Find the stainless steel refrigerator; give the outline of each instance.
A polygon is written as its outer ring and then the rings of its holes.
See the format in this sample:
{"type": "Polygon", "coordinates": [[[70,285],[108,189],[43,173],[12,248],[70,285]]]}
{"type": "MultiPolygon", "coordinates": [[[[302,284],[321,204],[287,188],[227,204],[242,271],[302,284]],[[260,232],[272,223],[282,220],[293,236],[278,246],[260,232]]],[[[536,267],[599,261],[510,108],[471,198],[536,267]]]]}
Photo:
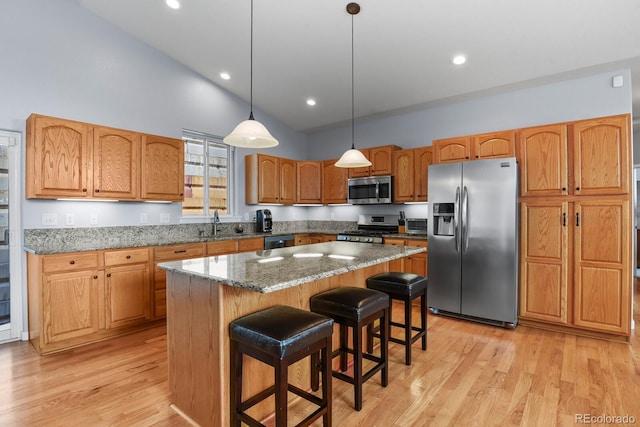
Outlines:
{"type": "Polygon", "coordinates": [[[518,239],[517,164],[515,158],[503,158],[431,165],[428,170],[428,304],[432,312],[513,328],[517,323],[518,277],[518,239]]]}

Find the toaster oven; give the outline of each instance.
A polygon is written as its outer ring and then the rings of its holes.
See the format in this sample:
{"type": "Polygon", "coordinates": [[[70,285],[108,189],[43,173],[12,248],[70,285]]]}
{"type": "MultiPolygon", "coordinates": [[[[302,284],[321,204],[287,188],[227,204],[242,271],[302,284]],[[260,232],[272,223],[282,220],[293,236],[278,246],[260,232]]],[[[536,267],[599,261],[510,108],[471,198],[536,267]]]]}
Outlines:
{"type": "Polygon", "coordinates": [[[427,218],[406,218],[406,234],[412,234],[427,235],[427,218]]]}

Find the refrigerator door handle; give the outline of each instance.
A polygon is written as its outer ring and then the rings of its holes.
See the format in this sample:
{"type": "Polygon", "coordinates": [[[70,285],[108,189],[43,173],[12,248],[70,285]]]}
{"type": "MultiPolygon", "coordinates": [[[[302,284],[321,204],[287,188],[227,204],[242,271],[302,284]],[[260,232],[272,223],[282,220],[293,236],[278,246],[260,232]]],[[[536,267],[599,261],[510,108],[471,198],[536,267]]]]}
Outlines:
{"type": "Polygon", "coordinates": [[[456,189],[455,201],[454,205],[453,226],[454,239],[455,245],[455,249],[456,253],[460,253],[460,234],[458,228],[459,207],[460,203],[460,188],[459,185],[456,189]]]}
{"type": "Polygon", "coordinates": [[[462,200],[462,214],[461,218],[462,226],[462,238],[463,243],[462,252],[464,252],[468,249],[469,243],[468,234],[469,236],[469,225],[468,227],[469,220],[468,197],[468,190],[465,185],[463,189],[462,200]]]}

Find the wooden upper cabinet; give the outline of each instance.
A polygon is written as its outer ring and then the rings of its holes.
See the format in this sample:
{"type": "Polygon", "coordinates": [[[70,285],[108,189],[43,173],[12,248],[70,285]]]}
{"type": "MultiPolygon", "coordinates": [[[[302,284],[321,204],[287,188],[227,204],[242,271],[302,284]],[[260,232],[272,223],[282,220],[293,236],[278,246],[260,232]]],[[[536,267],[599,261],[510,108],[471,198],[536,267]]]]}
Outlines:
{"type": "Polygon", "coordinates": [[[347,191],[348,169],[344,168],[336,167],[335,164],[338,159],[332,159],[322,161],[322,183],[321,187],[323,204],[343,204],[347,202],[347,191]]]}
{"type": "Polygon", "coordinates": [[[575,195],[628,194],[630,186],[630,127],[628,115],[622,115],[597,119],[580,121],[573,124],[574,171],[575,179],[575,195]]]}
{"type": "Polygon", "coordinates": [[[360,149],[364,156],[372,162],[372,165],[368,167],[358,168],[349,168],[349,178],[360,177],[375,176],[394,175],[393,164],[394,161],[393,156],[393,151],[400,149],[400,147],[393,145],[385,145],[387,146],[382,146],[360,149]]]}
{"type": "Polygon", "coordinates": [[[320,204],[322,199],[321,188],[322,162],[318,161],[296,161],[296,186],[297,188],[296,203],[315,204],[320,204]]]}
{"type": "Polygon", "coordinates": [[[522,129],[518,131],[518,138],[517,156],[520,173],[520,196],[556,196],[568,194],[567,132],[567,125],[561,124],[522,129]]]}
{"type": "Polygon", "coordinates": [[[436,140],[434,140],[432,144],[433,150],[433,159],[434,163],[441,163],[465,161],[471,159],[471,139],[468,135],[464,137],[460,137],[436,140]]]}
{"type": "Polygon", "coordinates": [[[515,157],[515,131],[504,131],[502,132],[491,133],[479,135],[474,135],[472,138],[472,155],[474,159],[487,159],[494,158],[515,157]]]}
{"type": "Polygon", "coordinates": [[[182,201],[184,193],[184,145],[183,140],[152,135],[142,134],[141,162],[142,166],[141,199],[171,201],[182,201]]]}
{"type": "Polygon", "coordinates": [[[415,190],[415,194],[414,201],[428,201],[428,166],[433,163],[433,154],[432,147],[422,147],[414,149],[414,168],[415,176],[414,180],[415,190]]]}
{"type": "Polygon", "coordinates": [[[26,160],[27,173],[26,184],[26,198],[47,198],[70,197],[86,198],[92,196],[92,177],[90,172],[92,156],[92,127],[85,123],[37,115],[31,115],[27,121],[27,137],[26,160]]]}
{"type": "Polygon", "coordinates": [[[94,139],[93,146],[93,197],[116,199],[135,199],[139,198],[140,137],[139,133],[104,127],[95,127],[93,134],[94,139]]]}
{"type": "Polygon", "coordinates": [[[416,175],[414,170],[415,158],[415,152],[411,149],[407,150],[399,150],[395,151],[393,156],[394,160],[394,166],[395,172],[393,184],[393,202],[400,202],[415,201],[415,179],[416,175]]]}
{"type": "Polygon", "coordinates": [[[256,204],[260,203],[269,204],[295,204],[296,196],[296,162],[293,160],[256,153],[245,156],[245,200],[246,204],[256,204]]]}
{"type": "MultiPolygon", "coordinates": [[[[363,177],[367,177],[371,175],[371,165],[366,167],[352,168],[348,168],[348,178],[363,177]]],[[[364,156],[366,158],[371,161],[370,148],[361,148],[363,149],[358,149],[364,156]]]]}

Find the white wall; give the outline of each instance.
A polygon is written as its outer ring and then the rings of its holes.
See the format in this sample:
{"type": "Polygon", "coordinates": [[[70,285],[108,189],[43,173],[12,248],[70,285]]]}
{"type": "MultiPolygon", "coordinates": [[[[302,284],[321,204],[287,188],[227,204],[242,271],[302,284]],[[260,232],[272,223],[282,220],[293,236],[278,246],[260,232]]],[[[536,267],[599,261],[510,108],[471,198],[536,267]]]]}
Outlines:
{"type": "MultiPolygon", "coordinates": [[[[3,62],[0,77],[0,128],[25,132],[25,119],[32,113],[36,113],[179,138],[184,128],[220,135],[227,135],[236,124],[249,116],[249,104],[92,14],[69,0],[21,0],[3,2],[0,14],[0,56],[3,62]]],[[[98,212],[100,226],[139,225],[139,213],[148,212],[149,224],[158,224],[160,212],[170,213],[171,223],[177,223],[182,207],[178,203],[157,205],[133,202],[110,203],[94,202],[71,202],[40,200],[23,200],[24,228],[41,228],[41,213],[57,213],[59,226],[64,226],[65,213],[76,213],[76,226],[89,226],[89,215],[98,212]]],[[[307,157],[306,135],[294,131],[256,109],[255,114],[281,143],[268,153],[302,160],[307,157]]],[[[236,212],[241,216],[256,209],[244,205],[244,157],[250,150],[239,149],[237,153],[237,181],[236,212]]]]}

